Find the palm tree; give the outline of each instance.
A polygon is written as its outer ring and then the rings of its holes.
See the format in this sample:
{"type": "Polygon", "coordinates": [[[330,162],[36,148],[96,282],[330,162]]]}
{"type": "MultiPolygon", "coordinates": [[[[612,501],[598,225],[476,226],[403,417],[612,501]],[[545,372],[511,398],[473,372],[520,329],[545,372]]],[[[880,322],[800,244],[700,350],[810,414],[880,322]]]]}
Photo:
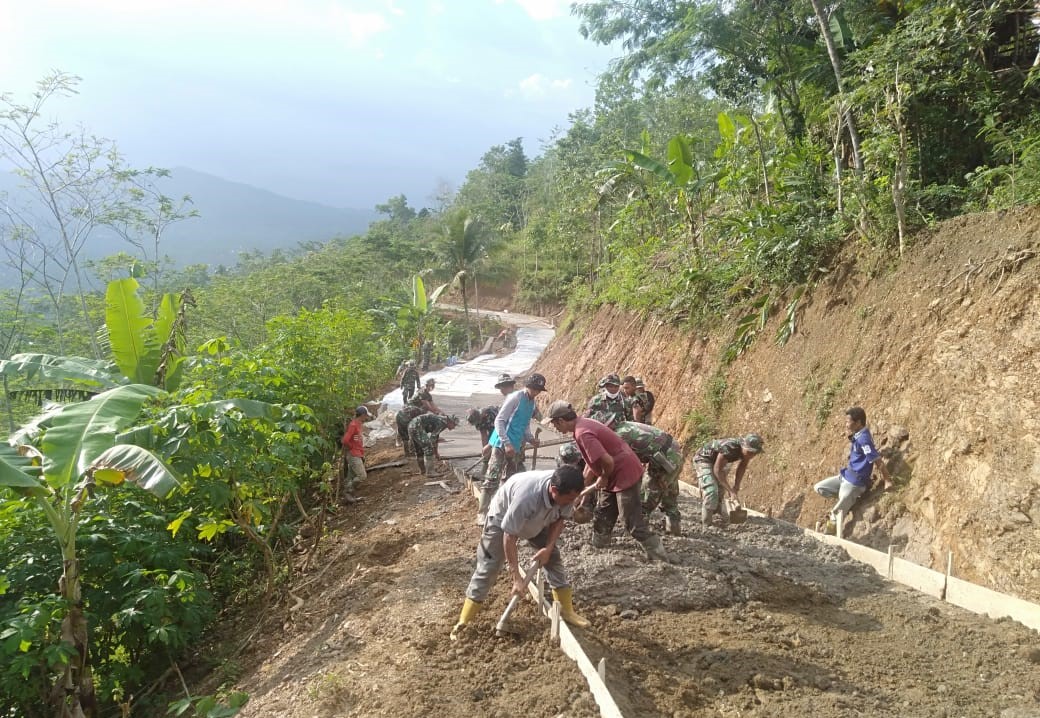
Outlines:
{"type": "Polygon", "coordinates": [[[467,332],[467,350],[472,348],[470,333],[468,286],[471,279],[475,290],[476,284],[476,271],[487,256],[489,237],[482,224],[465,209],[458,209],[447,214],[443,222],[441,240],[438,247],[441,257],[442,267],[451,278],[451,282],[459,287],[462,296],[467,332]]]}

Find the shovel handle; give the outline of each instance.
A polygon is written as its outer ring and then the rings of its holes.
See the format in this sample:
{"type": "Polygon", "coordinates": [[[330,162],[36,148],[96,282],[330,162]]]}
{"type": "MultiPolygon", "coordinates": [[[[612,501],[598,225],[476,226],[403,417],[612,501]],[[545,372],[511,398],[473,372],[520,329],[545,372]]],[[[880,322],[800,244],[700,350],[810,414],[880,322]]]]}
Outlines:
{"type": "MultiPolygon", "coordinates": [[[[499,632],[503,631],[510,615],[516,607],[521,598],[520,593],[512,596],[497,624],[495,630],[499,632]]],[[[524,576],[523,587],[527,587],[537,572],[538,565],[537,561],[533,560],[524,576]]]]}

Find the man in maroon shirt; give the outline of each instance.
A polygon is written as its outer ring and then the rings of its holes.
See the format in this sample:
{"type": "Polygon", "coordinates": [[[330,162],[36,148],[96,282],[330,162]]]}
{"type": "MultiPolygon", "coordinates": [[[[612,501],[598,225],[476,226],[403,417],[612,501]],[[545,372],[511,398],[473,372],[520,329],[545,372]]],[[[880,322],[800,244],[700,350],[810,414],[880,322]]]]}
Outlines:
{"type": "Polygon", "coordinates": [[[371,418],[366,406],[357,406],[355,413],[355,417],[347,426],[341,441],[343,448],[343,470],[341,476],[342,503],[355,503],[358,499],[353,496],[353,491],[356,486],[367,478],[365,465],[362,427],[364,422],[371,418]]]}
{"type": "Polygon", "coordinates": [[[630,447],[612,430],[598,421],[578,416],[572,405],[559,399],[550,406],[546,421],[562,434],[573,433],[575,443],[586,464],[584,471],[586,485],[595,485],[599,492],[599,498],[593,517],[593,546],[602,548],[610,545],[612,529],[620,517],[628,533],[642,544],[648,559],[669,562],[670,558],[665,551],[660,537],[652,533],[643,516],[640,491],[643,466],[630,447]]]}

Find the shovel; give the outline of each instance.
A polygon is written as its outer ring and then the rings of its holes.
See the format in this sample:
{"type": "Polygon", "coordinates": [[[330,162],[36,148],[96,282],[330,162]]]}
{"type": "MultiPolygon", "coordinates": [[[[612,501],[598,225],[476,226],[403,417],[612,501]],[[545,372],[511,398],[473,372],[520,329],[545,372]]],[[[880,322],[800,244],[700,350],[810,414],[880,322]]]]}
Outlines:
{"type": "MultiPolygon", "coordinates": [[[[497,636],[504,636],[513,632],[508,629],[507,622],[509,617],[518,604],[521,598],[521,593],[514,594],[496,625],[495,632],[497,636]]],[[[537,561],[532,561],[523,579],[523,587],[525,590],[537,572],[538,566],[537,561]]]]}
{"type": "Polygon", "coordinates": [[[729,520],[730,524],[740,524],[745,523],[748,517],[747,510],[743,508],[739,501],[727,499],[730,505],[729,516],[729,520]]]}
{"type": "MultiPolygon", "coordinates": [[[[532,471],[537,470],[537,462],[539,446],[535,445],[533,449],[531,469],[532,471]]],[[[537,442],[539,436],[541,432],[541,428],[539,426],[535,431],[534,437],[537,442]]]]}

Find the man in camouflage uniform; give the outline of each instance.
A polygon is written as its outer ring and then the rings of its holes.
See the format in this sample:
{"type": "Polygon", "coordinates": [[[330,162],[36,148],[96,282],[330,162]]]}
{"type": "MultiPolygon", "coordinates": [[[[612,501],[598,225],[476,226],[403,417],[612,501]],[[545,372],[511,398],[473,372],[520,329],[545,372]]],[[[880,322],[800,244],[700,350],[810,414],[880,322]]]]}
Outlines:
{"type": "Polygon", "coordinates": [[[405,364],[404,371],[401,378],[401,385],[402,399],[404,404],[408,404],[420,386],[420,376],[414,361],[408,360],[405,364]]]}
{"type": "Polygon", "coordinates": [[[437,472],[434,467],[434,460],[439,458],[438,443],[441,431],[454,429],[458,423],[457,417],[430,413],[424,413],[412,419],[408,426],[408,434],[421,473],[428,477],[441,476],[442,472],[437,472]]]}
{"type": "Polygon", "coordinates": [[[643,403],[643,397],[638,393],[635,376],[627,375],[622,380],[621,390],[626,402],[629,416],[628,420],[646,424],[645,417],[645,407],[643,403]]]}
{"type": "Polygon", "coordinates": [[[411,444],[408,434],[408,426],[413,419],[425,412],[421,407],[409,404],[397,412],[395,420],[398,438],[403,446],[405,456],[412,455],[411,444]]]}
{"type": "Polygon", "coordinates": [[[488,444],[489,438],[495,427],[495,420],[499,410],[499,406],[489,406],[482,409],[471,409],[467,418],[468,423],[479,431],[481,438],[482,454],[483,458],[482,462],[481,477],[486,475],[491,453],[488,444]]]}
{"type": "Polygon", "coordinates": [[[739,488],[748,464],[752,459],[763,451],[762,437],[755,432],[739,438],[716,439],[703,446],[693,457],[693,464],[702,494],[702,524],[710,527],[714,513],[719,513],[725,525],[729,524],[729,508],[720,492],[723,488],[729,498],[736,499],[739,488]],[[726,477],[728,465],[739,461],[732,487],[726,477]]]}
{"type": "Polygon", "coordinates": [[[429,412],[439,414],[444,413],[434,404],[432,396],[432,391],[436,385],[435,379],[429,378],[425,381],[425,386],[416,393],[411,399],[409,403],[422,408],[424,412],[429,412]]]}
{"type": "Polygon", "coordinates": [[[621,381],[617,374],[608,374],[599,381],[600,390],[589,402],[584,415],[587,418],[593,418],[609,426],[615,426],[622,422],[632,420],[631,410],[621,391],[621,381]]]}
{"type": "Polygon", "coordinates": [[[655,397],[653,393],[645,388],[645,384],[642,378],[636,377],[635,383],[636,395],[639,399],[643,409],[643,419],[635,419],[649,425],[653,425],[653,413],[655,402],[655,397]]]}
{"type": "Polygon", "coordinates": [[[668,534],[681,535],[681,517],[678,505],[679,491],[678,478],[681,470],[682,456],[680,448],[671,435],[658,428],[636,422],[624,422],[615,427],[615,431],[629,446],[643,464],[647,465],[647,474],[642,485],[642,510],[646,519],[658,506],[666,518],[665,529],[668,534]]]}

